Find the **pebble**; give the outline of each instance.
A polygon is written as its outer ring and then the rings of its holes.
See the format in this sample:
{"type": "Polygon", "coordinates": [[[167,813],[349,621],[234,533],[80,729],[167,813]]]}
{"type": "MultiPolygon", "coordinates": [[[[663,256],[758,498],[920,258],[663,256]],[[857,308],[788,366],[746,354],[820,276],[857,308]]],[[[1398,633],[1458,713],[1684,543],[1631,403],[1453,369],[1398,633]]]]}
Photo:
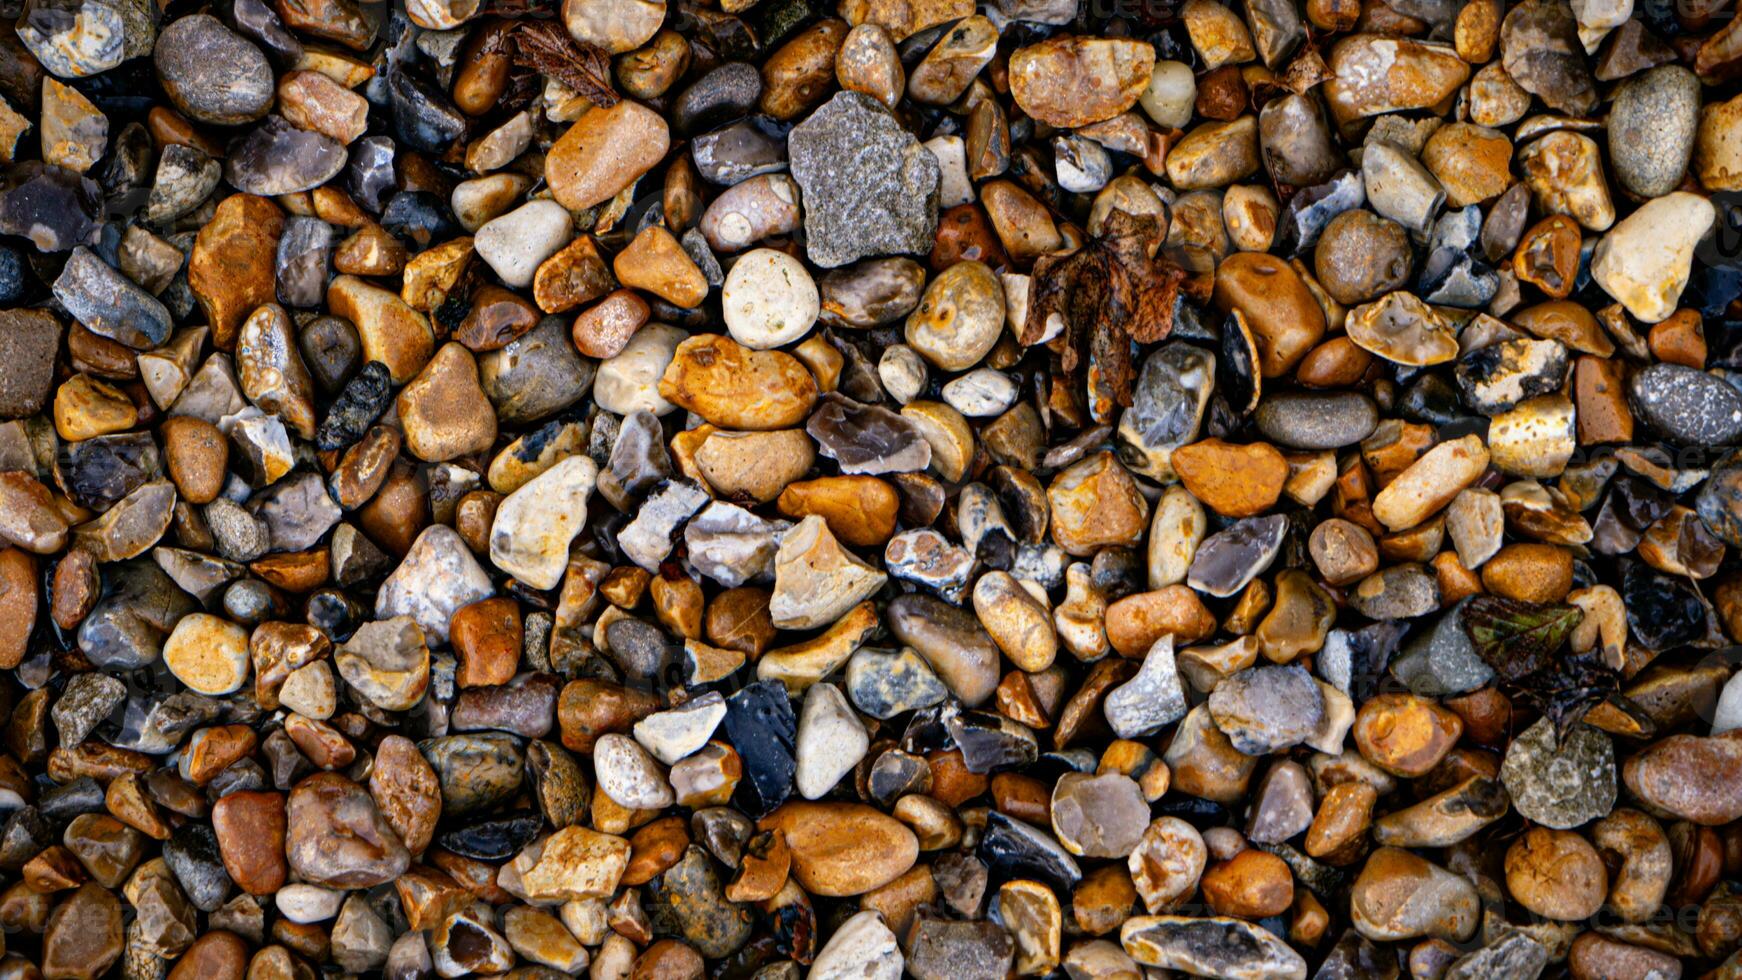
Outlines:
{"type": "Polygon", "coordinates": [[[1648,424],[1676,443],[1686,445],[1721,445],[1736,441],[1742,434],[1742,394],[1721,379],[1684,365],[1658,363],[1645,368],[1630,380],[1631,403],[1648,424]]]}
{"type": "Polygon", "coordinates": [[[796,761],[795,784],[801,796],[808,800],[816,800],[828,794],[864,757],[869,747],[870,736],[854,714],[841,690],[828,683],[813,684],[807,691],[799,716],[795,752],[796,761]]]}
{"type": "Polygon", "coordinates": [[[584,210],[611,198],[660,161],[669,149],[670,138],[666,123],[658,114],[633,100],[623,100],[610,107],[595,106],[564,132],[545,157],[544,176],[558,205],[571,210],[584,210]]]}
{"type": "Polygon", "coordinates": [[[1716,219],[1712,206],[1704,198],[1684,192],[1675,192],[1652,200],[1616,224],[1599,242],[1592,256],[1590,269],[1593,280],[1638,319],[1646,323],[1657,323],[1672,314],[1689,277],[1694,247],[1716,219]]]}
{"type": "Polygon", "coordinates": [[[788,135],[790,169],[802,192],[808,258],[819,266],[833,269],[872,255],[926,253],[937,223],[937,192],[940,171],[936,159],[899,125],[883,105],[857,92],[841,92],[813,112],[788,135]]]}
{"type": "Polygon", "coordinates": [[[728,274],[721,295],[722,309],[728,330],[736,341],[750,349],[761,350],[784,346],[802,338],[816,321],[820,308],[816,285],[802,263],[784,252],[764,248],[750,251],[739,257],[728,274]]]}
{"type": "Polygon", "coordinates": [[[432,525],[418,535],[404,558],[383,583],[377,595],[375,614],[380,619],[409,615],[436,643],[447,642],[449,620],[459,608],[492,595],[494,591],[489,579],[456,531],[444,525],[432,525]]]}
{"type": "Polygon", "coordinates": [[[172,21],[161,30],[153,53],[155,69],[166,93],[181,111],[197,122],[233,126],[257,120],[266,114],[273,101],[274,80],[271,66],[259,48],[209,14],[195,14],[172,21]]]}
{"type": "Polygon", "coordinates": [[[537,589],[555,588],[567,566],[570,541],[581,531],[580,520],[597,478],[598,468],[589,457],[575,456],[563,460],[510,494],[497,509],[490,536],[490,561],[498,568],[537,589]]]}
{"type": "Polygon", "coordinates": [[[474,239],[475,252],[508,286],[523,287],[531,285],[539,266],[562,248],[571,239],[572,225],[568,211],[554,200],[535,200],[490,220],[477,229],[474,239]]]}

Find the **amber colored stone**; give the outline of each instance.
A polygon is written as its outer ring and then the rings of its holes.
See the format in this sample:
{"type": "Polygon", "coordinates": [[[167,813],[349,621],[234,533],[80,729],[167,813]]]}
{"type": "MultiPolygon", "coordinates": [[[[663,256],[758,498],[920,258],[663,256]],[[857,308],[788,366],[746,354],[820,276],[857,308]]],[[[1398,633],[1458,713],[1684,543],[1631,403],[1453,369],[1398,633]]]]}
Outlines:
{"type": "Polygon", "coordinates": [[[598,594],[619,609],[629,610],[640,604],[651,578],[650,572],[636,566],[619,566],[612,569],[598,585],[598,594]]]}
{"type": "Polygon", "coordinates": [[[1659,361],[1679,364],[1697,369],[1704,370],[1708,351],[1701,316],[1698,311],[1682,308],[1663,321],[1652,326],[1646,339],[1652,354],[1659,361]]]}
{"type": "Polygon", "coordinates": [[[339,273],[364,276],[396,276],[402,272],[409,256],[408,250],[398,239],[374,222],[367,222],[338,244],[333,256],[333,267],[339,273]]]}
{"type": "MultiPolygon", "coordinates": [[[[1252,633],[1272,606],[1273,596],[1269,585],[1262,579],[1252,579],[1241,592],[1222,624],[1223,632],[1236,636],[1252,633]]],[[[1279,658],[1276,662],[1285,662],[1279,658]]]]}
{"type": "Polygon", "coordinates": [[[1484,687],[1468,694],[1447,698],[1442,701],[1444,706],[1457,713],[1463,722],[1465,739],[1483,745],[1502,747],[1506,741],[1512,716],[1511,700],[1494,687],[1484,687]]]}
{"type": "Polygon", "coordinates": [[[1249,94],[1238,65],[1223,65],[1198,78],[1195,108],[1198,115],[1224,122],[1231,121],[1239,117],[1248,106],[1249,94]]]}
{"type": "Polygon", "coordinates": [[[1425,424],[1386,420],[1361,445],[1361,458],[1371,472],[1374,485],[1381,490],[1436,445],[1436,434],[1433,427],[1425,424]]]}
{"type": "Polygon", "coordinates": [[[392,882],[410,927],[415,930],[432,928],[448,915],[469,905],[473,899],[473,895],[445,871],[426,865],[414,863],[392,882]]]}
{"type": "Polygon", "coordinates": [[[0,551],[0,669],[14,669],[24,660],[36,619],[39,603],[38,564],[32,555],[17,548],[8,547],[0,551]]]}
{"type": "Polygon", "coordinates": [[[650,579],[648,589],[656,616],[661,624],[684,638],[695,640],[702,638],[705,598],[700,584],[673,565],[662,566],[659,574],[650,579]]]}
{"type": "Polygon", "coordinates": [[[1289,929],[1289,939],[1298,945],[1311,948],[1318,945],[1330,924],[1330,916],[1327,909],[1311,891],[1305,888],[1296,888],[1289,929]]]}
{"type": "Polygon", "coordinates": [[[1533,542],[1514,542],[1504,546],[1481,567],[1481,579],[1488,591],[1507,598],[1534,603],[1559,602],[1565,598],[1573,585],[1573,563],[1571,551],[1556,545],[1533,542]]]}
{"type": "Polygon", "coordinates": [[[1463,724],[1459,716],[1430,699],[1408,694],[1386,693],[1372,698],[1360,707],[1352,731],[1356,746],[1363,757],[1388,773],[1407,778],[1423,776],[1443,759],[1462,734],[1463,724]]]}
{"type": "MultiPolygon", "coordinates": [[[[581,235],[540,264],[534,275],[533,295],[539,309],[548,314],[561,313],[597,299],[615,286],[615,280],[591,236],[581,235]]],[[[600,356],[586,352],[588,356],[600,356]]]]}
{"type": "Polygon", "coordinates": [[[370,221],[369,216],[341,189],[331,184],[327,184],[313,190],[310,195],[316,216],[331,224],[347,228],[361,227],[370,221]]]}
{"type": "Polygon", "coordinates": [[[1293,878],[1288,866],[1281,858],[1267,852],[1249,848],[1208,868],[1200,880],[1200,887],[1207,903],[1218,914],[1254,919],[1280,914],[1292,904],[1294,896],[1293,878]]]}
{"type": "Polygon", "coordinates": [[[202,935],[191,944],[169,971],[166,980],[243,980],[249,959],[247,942],[231,931],[213,930],[202,935]]]}
{"type": "Polygon", "coordinates": [[[44,894],[76,888],[89,877],[83,866],[70,850],[57,844],[42,851],[25,863],[21,872],[24,881],[37,891],[44,894]]]}
{"type": "Polygon", "coordinates": [[[1227,517],[1248,517],[1263,513],[1275,504],[1289,475],[1288,463],[1276,448],[1265,443],[1235,444],[1212,438],[1175,449],[1171,455],[1171,462],[1183,485],[1204,504],[1227,517]]]}
{"type": "Polygon", "coordinates": [[[899,935],[904,934],[911,925],[920,907],[933,904],[940,893],[930,865],[918,864],[888,883],[861,896],[859,904],[862,909],[879,912],[890,929],[899,935]]]}
{"type": "Polygon", "coordinates": [[[620,881],[622,886],[638,886],[651,881],[673,866],[682,858],[690,840],[687,820],[678,814],[654,820],[639,829],[630,837],[631,854],[620,881]]]}
{"type": "MultiPolygon", "coordinates": [[[[51,617],[62,630],[73,631],[95,605],[101,594],[101,582],[98,576],[96,557],[84,549],[72,549],[56,564],[51,586],[50,611],[51,617]]],[[[33,613],[37,605],[33,596],[28,606],[33,613]]],[[[9,658],[0,650],[0,665],[9,658]]],[[[3,621],[14,621],[14,616],[6,613],[3,621]]],[[[0,595],[0,604],[4,603],[4,597],[0,595]]],[[[24,605],[21,597],[19,601],[20,608],[24,605]]],[[[21,631],[28,636],[28,628],[21,631]]]]}
{"type": "Polygon", "coordinates": [[[782,514],[796,521],[813,514],[823,517],[833,534],[844,543],[857,547],[876,547],[886,543],[894,531],[900,502],[899,495],[888,483],[873,476],[845,475],[791,483],[781,493],[775,504],[782,514]]]}
{"type": "Polygon", "coordinates": [[[1557,299],[1565,298],[1572,290],[1579,265],[1581,236],[1578,224],[1569,217],[1557,214],[1546,217],[1526,231],[1515,253],[1513,265],[1514,273],[1520,281],[1532,284],[1548,295],[1557,299]]]}
{"type": "Polygon", "coordinates": [[[1046,784],[1033,777],[1011,772],[1000,772],[992,775],[990,781],[990,791],[997,810],[1030,824],[1045,825],[1050,819],[1050,807],[1051,790],[1046,784]]]}
{"type": "Polygon", "coordinates": [[[970,202],[946,209],[940,214],[933,248],[928,261],[933,272],[941,271],[960,261],[973,260],[981,262],[995,269],[1009,267],[1010,261],[997,235],[985,213],[978,204],[970,202]]]}
{"type": "Polygon", "coordinates": [[[429,863],[449,876],[476,899],[495,905],[502,905],[513,901],[513,896],[497,884],[496,877],[498,869],[496,865],[466,857],[440,848],[431,848],[425,855],[429,863]]]}
{"type": "Polygon", "coordinates": [[[585,356],[602,359],[614,357],[624,349],[637,330],[646,323],[651,315],[651,309],[645,300],[631,289],[616,289],[576,317],[571,329],[571,335],[576,348],[585,356]]]}
{"type": "Polygon", "coordinates": [[[1123,658],[1104,658],[1093,665],[1081,684],[1060,710],[1058,723],[1053,739],[1055,748],[1063,749],[1082,737],[1101,733],[1106,727],[1102,706],[1106,693],[1136,676],[1137,664],[1123,658]]]}
{"type": "Polygon", "coordinates": [[[326,584],[331,574],[331,561],[328,549],[323,546],[301,552],[269,555],[249,564],[249,570],[272,586],[294,594],[308,593],[326,584]]]}
{"type": "Polygon", "coordinates": [[[1051,721],[1037,699],[1028,675],[1019,670],[1011,670],[1002,678],[994,693],[994,700],[998,713],[1031,728],[1042,729],[1051,726],[1051,721]]]}
{"type": "Polygon", "coordinates": [[[700,980],[704,975],[705,962],[701,953],[691,946],[681,941],[667,938],[653,943],[637,956],[629,972],[627,980],[700,980]]]}
{"type": "Polygon", "coordinates": [[[1082,880],[1071,893],[1071,913],[1077,927],[1086,933],[1097,936],[1106,935],[1119,927],[1130,916],[1138,898],[1137,891],[1124,861],[1108,864],[1086,871],[1082,880]]]}
{"type": "Polygon", "coordinates": [[[455,678],[461,688],[506,684],[516,674],[522,650],[523,626],[518,603],[511,598],[497,597],[472,603],[457,610],[450,620],[450,637],[458,662],[455,678]]]}
{"type": "Polygon", "coordinates": [[[237,791],[223,797],[212,807],[212,823],[225,869],[238,887],[252,895],[269,895],[282,887],[289,872],[285,854],[286,818],[284,794],[267,791],[237,791]]]}
{"type": "Polygon", "coordinates": [[[487,490],[474,490],[463,496],[455,506],[454,527],[475,554],[483,555],[488,553],[488,539],[497,509],[505,498],[502,494],[487,490]]]}
{"type": "Polygon", "coordinates": [[[180,145],[197,149],[217,159],[223,159],[225,154],[223,145],[204,134],[190,121],[166,106],[159,105],[152,108],[147,114],[146,123],[147,129],[159,149],[171,145],[180,145]]]}
{"type": "Polygon", "coordinates": [[[1442,608],[1450,607],[1463,598],[1483,592],[1483,588],[1479,575],[1462,564],[1454,551],[1448,550],[1437,554],[1428,564],[1433,569],[1440,594],[1442,608]]]}
{"type": "Polygon", "coordinates": [[[484,284],[471,297],[471,307],[454,333],[453,338],[476,353],[500,349],[537,326],[542,318],[538,309],[515,293],[493,284],[484,284]]]}
{"type": "Polygon", "coordinates": [[[1306,836],[1304,848],[1308,855],[1338,865],[1350,863],[1360,856],[1360,846],[1371,823],[1373,808],[1377,800],[1377,792],[1370,783],[1354,780],[1329,786],[1322,797],[1306,836]]]}
{"type": "Polygon", "coordinates": [[[375,543],[391,555],[402,556],[407,553],[418,535],[429,522],[428,492],[416,468],[402,461],[395,465],[375,497],[355,512],[359,528],[375,543]]]}
{"type": "Polygon", "coordinates": [[[87,741],[73,748],[57,747],[49,753],[47,768],[50,778],[62,783],[87,776],[104,783],[128,772],[143,773],[155,767],[150,757],[136,751],[123,749],[92,741],[87,741]]]}
{"type": "Polygon", "coordinates": [[[233,349],[242,321],[259,306],[276,301],[275,257],[278,238],[282,234],[284,215],[269,199],[249,194],[234,194],[221,200],[211,220],[200,230],[187,264],[187,282],[206,315],[214,345],[223,350],[233,349]]]}
{"type": "MultiPolygon", "coordinates": [[[[136,773],[125,773],[111,780],[105,792],[105,808],[113,815],[127,825],[156,840],[166,840],[171,834],[173,829],[164,816],[152,794],[148,794],[145,778],[136,773]]],[[[177,779],[176,784],[193,789],[187,782],[177,779]]]]}
{"type": "Polygon", "coordinates": [[[946,751],[931,752],[925,756],[932,773],[932,787],[931,796],[951,806],[958,806],[986,792],[990,778],[984,774],[974,773],[968,770],[960,750],[953,749],[946,751]]]}
{"type": "Polygon", "coordinates": [[[786,842],[784,833],[777,831],[762,831],[754,836],[746,843],[737,875],[725,890],[725,898],[735,902],[760,902],[773,898],[785,885],[791,870],[792,854],[786,842]]]}
{"type": "Polygon", "coordinates": [[[628,731],[634,723],[663,707],[659,699],[649,692],[590,678],[582,678],[568,683],[559,695],[558,716],[563,746],[573,751],[590,754],[598,737],[608,733],[628,731]]]}
{"type": "Polygon", "coordinates": [[[1107,635],[1115,650],[1125,657],[1142,658],[1153,644],[1164,635],[1173,634],[1176,649],[1197,642],[1213,634],[1218,626],[1215,617],[1193,590],[1181,583],[1153,591],[1136,593],[1108,605],[1106,616],[1107,635]]]}
{"type": "Polygon", "coordinates": [[[753,659],[760,656],[772,642],[776,633],[769,610],[770,593],[767,589],[756,586],[742,586],[719,593],[707,607],[704,626],[707,641],[714,646],[743,653],[753,659]]]}
{"type": "Polygon", "coordinates": [[[233,763],[252,753],[258,741],[254,731],[246,725],[232,724],[203,729],[189,743],[183,757],[182,766],[186,777],[197,784],[205,784],[233,763]]]}
{"type": "Polygon", "coordinates": [[[1373,363],[1374,355],[1360,347],[1346,336],[1337,336],[1326,340],[1310,350],[1302,359],[1297,368],[1296,378],[1301,384],[1312,387],[1348,387],[1361,380],[1373,363]]]}

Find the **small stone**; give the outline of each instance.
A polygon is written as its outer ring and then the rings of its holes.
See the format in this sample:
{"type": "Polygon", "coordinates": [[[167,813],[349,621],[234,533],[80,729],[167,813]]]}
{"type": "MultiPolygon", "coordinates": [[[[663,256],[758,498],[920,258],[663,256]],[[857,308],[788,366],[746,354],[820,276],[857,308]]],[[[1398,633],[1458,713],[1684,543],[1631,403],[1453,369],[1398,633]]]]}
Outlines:
{"type": "Polygon", "coordinates": [[[219,125],[236,125],[262,118],[271,106],[273,95],[273,72],[260,48],[227,28],[216,18],[205,13],[178,18],[160,31],[153,53],[157,73],[166,93],[181,111],[196,121],[219,125]]]}
{"type": "Polygon", "coordinates": [[[420,533],[399,565],[383,584],[377,596],[375,614],[382,619],[403,615],[411,616],[436,643],[446,643],[450,618],[459,608],[492,595],[494,591],[489,579],[457,532],[445,525],[432,525],[420,533]]]}
{"type": "Polygon", "coordinates": [[[1154,48],[1148,44],[1124,38],[1098,38],[1063,36],[1015,50],[1011,57],[1011,91],[1018,106],[1030,116],[1059,128],[1074,128],[1109,119],[1131,108],[1150,86],[1155,64],[1154,48]]]}
{"type": "Polygon", "coordinates": [[[799,717],[795,749],[796,765],[795,786],[805,799],[814,800],[824,796],[863,759],[869,744],[869,735],[852,711],[839,689],[831,684],[819,683],[808,688],[799,717]]]}
{"type": "Polygon", "coordinates": [[[777,628],[812,629],[832,622],[849,609],[881,588],[887,576],[871,568],[840,546],[822,518],[813,515],[806,518],[784,536],[775,557],[775,590],[770,602],[770,611],[777,628]]]}
{"type": "Polygon", "coordinates": [[[1709,202],[1695,194],[1676,192],[1649,201],[1613,227],[1598,244],[1591,261],[1592,280],[1625,306],[1632,315],[1645,323],[1657,323],[1673,313],[1688,278],[1694,246],[1714,222],[1714,210],[1709,202]]]}
{"type": "Polygon", "coordinates": [[[238,690],[246,679],[249,667],[248,634],[243,628],[216,616],[198,613],[181,618],[164,644],[163,657],[165,664],[178,680],[190,689],[203,694],[222,695],[238,690]]]}
{"type": "Polygon", "coordinates": [[[801,187],[809,259],[820,267],[835,268],[868,256],[893,253],[922,254],[930,250],[936,225],[939,170],[936,158],[907,133],[880,102],[856,92],[839,92],[789,133],[790,170],[801,187]]]}
{"type": "Polygon", "coordinates": [[[933,278],[905,324],[905,339],[911,347],[939,369],[960,372],[978,363],[1000,336],[1005,316],[1005,299],[1002,287],[987,265],[977,261],[965,260],[953,264],[933,278]]]}
{"type": "Polygon", "coordinates": [[[565,459],[508,496],[498,508],[491,531],[490,559],[497,567],[538,589],[553,589],[561,579],[568,562],[569,542],[578,534],[597,475],[597,467],[589,457],[575,456],[565,459]]]}
{"type": "MultiPolygon", "coordinates": [[[[664,119],[636,101],[626,99],[611,107],[596,107],[588,111],[556,141],[545,158],[545,178],[558,204],[578,212],[610,199],[659,162],[669,149],[669,134],[664,119]]],[[[568,7],[581,8],[587,5],[570,3],[568,7]]]]}
{"type": "Polygon", "coordinates": [[[398,395],[396,406],[405,430],[406,447],[419,458],[432,463],[487,450],[494,443],[497,433],[496,415],[478,382],[477,364],[472,354],[462,345],[451,342],[442,346],[424,368],[398,395]]]}
{"type": "Polygon", "coordinates": [[[629,737],[612,733],[601,736],[594,748],[595,772],[600,789],[620,805],[633,809],[658,809],[671,805],[675,798],[664,773],[648,753],[629,737]]]}
{"type": "Polygon", "coordinates": [[[1725,382],[1704,372],[1678,364],[1657,363],[1640,370],[1631,379],[1629,390],[1632,405],[1647,422],[1674,442],[1684,445],[1726,445],[1742,437],[1742,394],[1725,382]]]}
{"type": "Polygon", "coordinates": [[[554,200],[535,200],[488,222],[478,229],[474,241],[477,254],[509,286],[523,288],[532,284],[536,272],[541,264],[567,244],[572,234],[572,225],[568,211],[554,200]]]}
{"type": "Polygon", "coordinates": [[[1478,896],[1470,881],[1399,848],[1382,847],[1369,856],[1350,893],[1351,921],[1361,934],[1375,941],[1394,941],[1430,936],[1458,943],[1471,937],[1477,924],[1478,896]]]}

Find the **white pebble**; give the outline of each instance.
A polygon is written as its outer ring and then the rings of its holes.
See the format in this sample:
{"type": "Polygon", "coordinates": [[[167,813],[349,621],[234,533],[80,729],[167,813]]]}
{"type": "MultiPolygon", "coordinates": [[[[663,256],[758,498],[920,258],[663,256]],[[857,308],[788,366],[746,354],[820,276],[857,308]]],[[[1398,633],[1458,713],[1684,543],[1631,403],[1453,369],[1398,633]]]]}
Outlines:
{"type": "Polygon", "coordinates": [[[1196,96],[1196,84],[1191,68],[1183,62],[1164,60],[1156,63],[1147,87],[1140,97],[1140,104],[1147,115],[1159,125],[1174,128],[1182,128],[1191,120],[1196,96]]]}
{"type": "Polygon", "coordinates": [[[515,287],[529,286],[539,265],[569,242],[572,236],[572,224],[569,212],[554,200],[542,199],[529,202],[483,225],[475,236],[474,246],[478,254],[506,284],[515,287]]]}
{"type": "Polygon", "coordinates": [[[912,348],[903,344],[894,344],[885,349],[878,363],[878,375],[887,393],[897,402],[904,405],[916,398],[927,383],[927,368],[924,359],[912,348]]]}
{"type": "Polygon", "coordinates": [[[975,200],[975,193],[966,169],[965,142],[961,137],[952,135],[941,135],[922,144],[938,159],[941,173],[938,194],[938,206],[946,209],[975,200]]]}
{"type": "Polygon", "coordinates": [[[783,252],[761,247],[746,253],[734,264],[726,279],[722,293],[722,310],[730,334],[737,342],[753,349],[769,349],[797,341],[811,329],[820,312],[819,295],[814,281],[802,262],[783,252]]]}
{"type": "Polygon", "coordinates": [[[941,388],[944,401],[964,415],[970,417],[989,417],[1001,414],[1015,402],[1018,396],[1017,384],[1009,376],[990,368],[978,368],[949,382],[941,388]]]}
{"type": "Polygon", "coordinates": [[[600,409],[625,416],[642,409],[662,417],[677,407],[658,394],[659,382],[674,356],[676,348],[688,335],[678,328],[662,323],[649,323],[640,328],[618,354],[600,363],[594,383],[594,398],[600,409]]]}

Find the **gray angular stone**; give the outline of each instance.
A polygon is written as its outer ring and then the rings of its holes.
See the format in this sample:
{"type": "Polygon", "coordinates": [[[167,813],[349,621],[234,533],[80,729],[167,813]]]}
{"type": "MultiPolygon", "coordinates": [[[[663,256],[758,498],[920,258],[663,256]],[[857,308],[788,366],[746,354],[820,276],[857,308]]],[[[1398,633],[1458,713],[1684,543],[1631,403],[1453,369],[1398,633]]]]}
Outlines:
{"type": "Polygon", "coordinates": [[[1440,615],[1431,627],[1412,638],[1401,655],[1391,665],[1391,672],[1414,693],[1426,697],[1437,697],[1467,693],[1483,686],[1493,678],[1493,671],[1477,654],[1463,626],[1460,613],[1463,603],[1440,615]]]}
{"type": "Polygon", "coordinates": [[[403,615],[411,616],[436,644],[447,642],[449,621],[459,608],[495,594],[490,579],[457,531],[446,525],[432,525],[421,532],[400,564],[383,583],[376,600],[375,612],[378,620],[403,615]]]}
{"type": "Polygon", "coordinates": [[[941,172],[936,159],[881,103],[862,93],[841,91],[792,130],[787,139],[791,171],[801,187],[809,259],[821,267],[834,268],[868,256],[896,253],[923,255],[931,252],[937,221],[937,195],[941,172]]]}
{"type": "Polygon", "coordinates": [[[69,313],[92,332],[138,350],[145,350],[160,345],[168,338],[172,323],[169,311],[161,302],[105,262],[89,249],[82,246],[74,249],[53,286],[53,295],[69,313]]]}
{"type": "Polygon", "coordinates": [[[1618,796],[1614,747],[1609,735],[1585,725],[1575,725],[1564,739],[1557,739],[1554,723],[1545,717],[1517,736],[1509,746],[1499,774],[1518,814],[1536,823],[1556,829],[1572,829],[1611,812],[1618,796]]]}
{"type": "Polygon", "coordinates": [[[538,326],[501,349],[484,354],[478,358],[480,381],[502,424],[517,425],[540,420],[576,403],[588,394],[596,372],[596,363],[580,355],[570,339],[567,320],[562,317],[546,317],[538,326]]]}
{"type": "Polygon", "coordinates": [[[1214,353],[1184,342],[1172,342],[1159,347],[1145,359],[1133,390],[1132,405],[1122,413],[1115,437],[1116,450],[1122,462],[1135,473],[1160,481],[1171,481],[1175,475],[1169,458],[1173,450],[1195,440],[1214,388],[1216,360],[1214,353]]]}
{"type": "Polygon", "coordinates": [[[672,550],[675,532],[712,498],[693,481],[679,480],[669,482],[655,490],[641,505],[634,518],[617,536],[618,547],[627,558],[649,572],[655,572],[672,550]]]}
{"type": "Polygon", "coordinates": [[[1131,739],[1153,733],[1185,716],[1188,708],[1175,660],[1173,636],[1169,633],[1155,642],[1147,653],[1137,675],[1130,680],[1107,693],[1102,707],[1110,726],[1120,738],[1131,739]]]}
{"type": "Polygon", "coordinates": [[[786,521],[762,518],[735,504],[715,500],[693,517],[685,527],[683,534],[690,565],[699,573],[731,589],[753,580],[772,580],[774,559],[781,537],[792,525],[786,521]]]}

